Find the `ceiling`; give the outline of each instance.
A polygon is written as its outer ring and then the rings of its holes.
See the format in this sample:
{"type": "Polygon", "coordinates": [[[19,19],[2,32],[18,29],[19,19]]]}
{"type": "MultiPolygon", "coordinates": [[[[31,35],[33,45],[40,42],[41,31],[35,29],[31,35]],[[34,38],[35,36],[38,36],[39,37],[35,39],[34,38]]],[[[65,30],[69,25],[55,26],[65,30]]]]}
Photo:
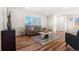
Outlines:
{"type": "Polygon", "coordinates": [[[25,7],[27,8],[23,7],[18,7],[14,8],[17,9],[21,10],[25,12],[35,13],[45,15],[66,15],[79,14],[79,7],[25,7]]]}

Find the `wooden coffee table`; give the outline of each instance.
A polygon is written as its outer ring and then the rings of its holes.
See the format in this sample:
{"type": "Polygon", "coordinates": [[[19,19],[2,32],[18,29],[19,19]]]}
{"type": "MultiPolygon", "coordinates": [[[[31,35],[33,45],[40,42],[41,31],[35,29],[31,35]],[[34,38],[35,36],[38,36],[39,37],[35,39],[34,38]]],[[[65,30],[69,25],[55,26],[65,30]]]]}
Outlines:
{"type": "Polygon", "coordinates": [[[39,32],[41,36],[44,36],[44,38],[49,38],[50,35],[54,33],[52,32],[39,32]]]}

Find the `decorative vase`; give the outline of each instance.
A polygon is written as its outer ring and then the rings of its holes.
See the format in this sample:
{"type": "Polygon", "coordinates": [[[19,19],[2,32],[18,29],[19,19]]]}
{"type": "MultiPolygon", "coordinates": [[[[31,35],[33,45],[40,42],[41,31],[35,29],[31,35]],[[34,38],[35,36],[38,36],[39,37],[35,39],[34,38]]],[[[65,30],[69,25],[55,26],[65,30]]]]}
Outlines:
{"type": "Polygon", "coordinates": [[[7,24],[7,29],[10,30],[11,30],[11,22],[10,17],[11,17],[9,13],[7,24]]]}

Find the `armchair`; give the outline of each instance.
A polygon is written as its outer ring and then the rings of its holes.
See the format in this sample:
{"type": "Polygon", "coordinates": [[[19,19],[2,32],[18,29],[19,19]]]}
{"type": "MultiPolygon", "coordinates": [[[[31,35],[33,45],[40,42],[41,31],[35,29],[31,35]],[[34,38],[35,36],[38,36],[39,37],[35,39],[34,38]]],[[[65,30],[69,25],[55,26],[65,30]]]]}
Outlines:
{"type": "Polygon", "coordinates": [[[74,35],[69,33],[65,33],[65,38],[66,46],[69,44],[73,49],[78,50],[79,50],[79,32],[78,30],[77,35],[74,35]]]}

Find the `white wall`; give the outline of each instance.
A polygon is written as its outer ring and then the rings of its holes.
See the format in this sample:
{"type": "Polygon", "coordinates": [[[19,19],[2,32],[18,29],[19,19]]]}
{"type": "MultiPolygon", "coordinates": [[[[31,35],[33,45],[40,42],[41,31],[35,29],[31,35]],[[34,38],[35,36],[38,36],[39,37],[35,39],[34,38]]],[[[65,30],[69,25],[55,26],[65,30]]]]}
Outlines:
{"type": "Polygon", "coordinates": [[[48,21],[47,19],[48,24],[47,22],[48,26],[48,29],[53,30],[55,32],[56,32],[57,26],[57,16],[55,15],[51,16],[48,16],[48,21]]]}
{"type": "Polygon", "coordinates": [[[47,29],[47,16],[41,16],[41,23],[42,27],[46,27],[47,29]]]}
{"type": "Polygon", "coordinates": [[[66,23],[65,19],[66,21],[65,16],[58,16],[57,19],[57,30],[60,31],[65,31],[65,24],[66,23]]]}
{"type": "Polygon", "coordinates": [[[59,31],[65,31],[66,30],[65,25],[66,27],[66,16],[60,16],[53,15],[49,16],[47,21],[48,23],[48,28],[53,30],[54,32],[59,31]]]}
{"type": "Polygon", "coordinates": [[[25,16],[41,16],[41,23],[42,27],[46,27],[47,25],[47,17],[43,15],[36,14],[28,12],[23,11],[21,10],[11,9],[12,13],[10,14],[12,15],[11,18],[12,24],[12,28],[16,29],[16,32],[18,36],[20,33],[19,29],[20,30],[22,27],[23,29],[25,25],[24,24],[24,20],[25,16]]]}
{"type": "Polygon", "coordinates": [[[53,16],[48,16],[47,19],[47,27],[52,30],[53,30],[53,16]]]}

